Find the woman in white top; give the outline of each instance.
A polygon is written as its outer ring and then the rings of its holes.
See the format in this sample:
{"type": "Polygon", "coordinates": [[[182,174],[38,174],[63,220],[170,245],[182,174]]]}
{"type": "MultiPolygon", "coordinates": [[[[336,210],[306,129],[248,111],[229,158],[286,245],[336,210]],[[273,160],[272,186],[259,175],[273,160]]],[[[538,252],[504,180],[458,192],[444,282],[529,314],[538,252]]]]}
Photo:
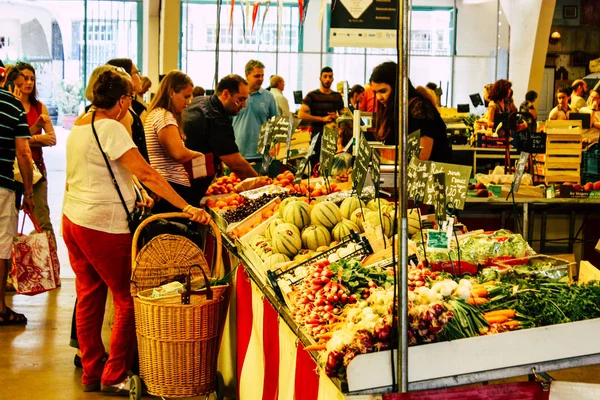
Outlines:
{"type": "MultiPolygon", "coordinates": [[[[144,124],[144,128],[149,159],[152,167],[164,177],[178,194],[186,200],[191,198],[191,185],[189,176],[183,164],[197,157],[201,156],[201,153],[186,148],[184,144],[185,136],[183,131],[182,116],[183,111],[192,100],[193,82],[186,74],[178,70],[173,70],[162,79],[156,95],[150,105],[144,124]]],[[[163,199],[159,199],[152,210],[156,213],[173,212],[173,206],[163,199]]]]}
{"type": "Polygon", "coordinates": [[[127,394],[129,387],[128,369],[132,366],[135,344],[135,333],[132,297],[129,291],[129,281],[131,273],[131,234],[128,227],[127,214],[121,202],[93,132],[95,130],[103,152],[107,157],[129,210],[133,210],[135,199],[132,180],[134,174],[142,183],[178,209],[188,213],[191,220],[206,224],[211,218],[204,211],[191,206],[172,189],[162,176],[149,166],[139,152],[125,128],[118,122],[128,110],[133,96],[132,83],[128,78],[113,71],[107,71],[100,75],[94,86],[94,112],[87,114],[75,124],[67,140],[67,180],[63,208],[63,234],[71,265],[76,275],[76,291],[78,299],[76,321],[83,368],[82,382],[84,391],[98,391],[127,394]],[[101,336],[107,290],[111,291],[114,299],[115,313],[108,360],[104,363],[105,350],[101,336]]]}

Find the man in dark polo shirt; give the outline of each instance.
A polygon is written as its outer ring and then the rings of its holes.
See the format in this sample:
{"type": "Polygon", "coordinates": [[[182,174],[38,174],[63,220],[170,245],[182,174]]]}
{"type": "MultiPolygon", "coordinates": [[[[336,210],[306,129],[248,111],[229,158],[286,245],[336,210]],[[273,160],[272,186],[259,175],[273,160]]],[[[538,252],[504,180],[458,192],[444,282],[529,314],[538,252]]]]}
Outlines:
{"type": "MultiPolygon", "coordinates": [[[[321,70],[320,77],[320,85],[319,89],[309,92],[303,100],[300,108],[298,112],[298,117],[304,121],[311,123],[312,131],[313,136],[322,132],[325,124],[335,121],[339,113],[344,107],[343,99],[340,93],[333,91],[331,88],[333,81],[333,70],[329,67],[325,67],[321,70]]],[[[313,165],[318,161],[320,152],[320,144],[321,140],[320,137],[315,150],[315,155],[312,156],[311,161],[313,165]]]]}
{"type": "MultiPolygon", "coordinates": [[[[258,175],[252,167],[241,155],[235,141],[235,137],[232,122],[232,117],[238,114],[245,107],[249,92],[248,83],[239,75],[232,74],[224,77],[217,85],[216,93],[209,97],[195,97],[189,106],[185,108],[183,118],[183,127],[186,137],[186,148],[207,154],[212,152],[216,171],[220,171],[221,161],[225,163],[241,180],[258,175]]],[[[213,175],[191,181],[193,195],[191,204],[198,205],[215,176],[213,175]]]]}
{"type": "Polygon", "coordinates": [[[33,175],[31,151],[28,142],[31,137],[25,113],[20,101],[11,93],[3,89],[4,78],[3,73],[4,67],[0,61],[0,326],[28,323],[26,317],[22,314],[17,313],[8,308],[5,302],[5,294],[8,270],[12,253],[12,245],[14,237],[17,233],[17,212],[15,198],[15,184],[13,170],[13,164],[16,157],[22,177],[24,188],[24,196],[22,208],[26,211],[33,212],[34,207],[33,198],[33,186],[32,179],[33,175]]]}

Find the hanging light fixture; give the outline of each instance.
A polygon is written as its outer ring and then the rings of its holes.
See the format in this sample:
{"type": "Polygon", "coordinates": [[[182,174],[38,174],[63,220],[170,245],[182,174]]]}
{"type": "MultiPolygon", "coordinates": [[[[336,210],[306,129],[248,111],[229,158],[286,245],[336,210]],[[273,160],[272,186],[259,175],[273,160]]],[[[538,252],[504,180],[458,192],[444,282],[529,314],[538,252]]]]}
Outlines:
{"type": "Polygon", "coordinates": [[[550,36],[549,41],[550,44],[555,45],[560,41],[561,35],[558,31],[553,31],[550,36]]]}

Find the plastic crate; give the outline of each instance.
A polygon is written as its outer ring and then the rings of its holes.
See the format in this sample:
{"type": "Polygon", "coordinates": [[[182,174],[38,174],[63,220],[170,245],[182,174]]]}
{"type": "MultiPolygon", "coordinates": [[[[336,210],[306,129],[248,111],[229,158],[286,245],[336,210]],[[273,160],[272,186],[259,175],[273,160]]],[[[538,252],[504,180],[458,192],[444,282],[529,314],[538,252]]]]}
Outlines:
{"type": "Polygon", "coordinates": [[[581,183],[584,184],[590,182],[594,183],[598,181],[600,181],[600,174],[588,174],[584,173],[582,174],[581,183]]]}
{"type": "Polygon", "coordinates": [[[588,148],[588,150],[582,153],[582,174],[595,175],[597,176],[600,175],[600,153],[598,143],[595,143],[588,148]]]}

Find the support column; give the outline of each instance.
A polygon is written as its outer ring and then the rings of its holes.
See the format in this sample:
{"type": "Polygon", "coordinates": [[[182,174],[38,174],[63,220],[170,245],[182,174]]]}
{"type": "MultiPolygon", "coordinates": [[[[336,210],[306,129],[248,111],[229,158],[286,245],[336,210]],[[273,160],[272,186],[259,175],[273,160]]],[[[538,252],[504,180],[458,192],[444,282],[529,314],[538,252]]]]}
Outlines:
{"type": "Polygon", "coordinates": [[[510,54],[509,77],[513,85],[515,103],[520,104],[524,99],[527,90],[535,90],[539,95],[541,91],[546,55],[556,0],[500,0],[510,25],[510,54]]]}
{"type": "Polygon", "coordinates": [[[165,74],[178,67],[179,63],[179,55],[181,35],[181,0],[161,0],[160,5],[160,26],[159,49],[159,74],[165,74]]]}
{"type": "Polygon", "coordinates": [[[141,22],[143,25],[143,59],[141,67],[142,74],[148,77],[152,81],[153,85],[150,90],[151,93],[156,93],[158,87],[160,51],[159,50],[159,22],[160,0],[144,0],[143,5],[143,19],[141,22]]]}

